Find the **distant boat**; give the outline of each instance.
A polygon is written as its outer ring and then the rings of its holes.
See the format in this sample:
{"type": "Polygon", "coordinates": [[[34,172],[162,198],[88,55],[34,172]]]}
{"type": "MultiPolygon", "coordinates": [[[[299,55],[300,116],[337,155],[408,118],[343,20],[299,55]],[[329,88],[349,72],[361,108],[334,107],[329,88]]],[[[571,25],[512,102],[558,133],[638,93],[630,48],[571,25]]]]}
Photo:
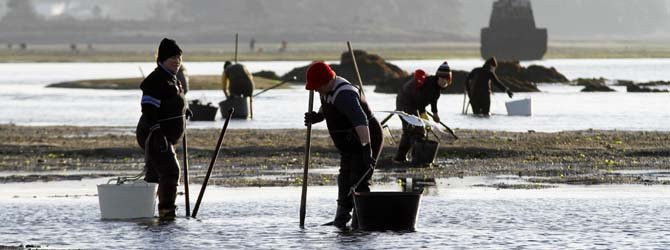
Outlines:
{"type": "Polygon", "coordinates": [[[543,28],[536,28],[530,0],[499,0],[494,3],[489,25],[481,30],[481,55],[485,60],[494,56],[500,60],[541,60],[547,50],[547,30],[543,28]]]}

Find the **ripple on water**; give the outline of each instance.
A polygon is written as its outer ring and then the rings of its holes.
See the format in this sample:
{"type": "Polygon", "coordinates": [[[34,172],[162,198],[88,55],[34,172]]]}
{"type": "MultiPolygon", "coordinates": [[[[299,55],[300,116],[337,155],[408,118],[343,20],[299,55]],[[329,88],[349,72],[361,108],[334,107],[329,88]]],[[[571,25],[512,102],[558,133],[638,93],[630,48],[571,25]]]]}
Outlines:
{"type": "Polygon", "coordinates": [[[228,188],[210,187],[196,219],[179,218],[173,223],[158,224],[155,220],[100,221],[97,197],[65,198],[22,198],[1,200],[0,241],[5,245],[29,244],[65,248],[158,248],[162,249],[205,248],[346,248],[441,248],[445,247],[484,248],[490,247],[513,248],[650,248],[667,246],[670,232],[667,226],[670,218],[668,192],[664,186],[623,185],[590,187],[561,187],[545,190],[497,190],[493,188],[440,187],[440,192],[430,196],[424,196],[416,232],[355,232],[343,233],[331,227],[319,226],[331,219],[334,212],[336,187],[310,187],[305,230],[298,228],[299,188],[228,188]]]}

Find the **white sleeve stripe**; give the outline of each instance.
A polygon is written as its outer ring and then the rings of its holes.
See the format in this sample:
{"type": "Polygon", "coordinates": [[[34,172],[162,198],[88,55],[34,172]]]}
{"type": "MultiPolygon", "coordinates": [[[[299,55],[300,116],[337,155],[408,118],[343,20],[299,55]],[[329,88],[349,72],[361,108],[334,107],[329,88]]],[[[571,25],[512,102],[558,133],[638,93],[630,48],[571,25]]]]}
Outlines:
{"type": "Polygon", "coordinates": [[[340,92],[343,91],[353,91],[357,96],[358,94],[358,89],[357,89],[350,84],[346,84],[348,85],[345,85],[336,90],[331,96],[328,96],[327,101],[329,103],[334,104],[335,100],[340,92]]]}
{"type": "Polygon", "coordinates": [[[141,100],[141,104],[149,104],[158,107],[160,107],[161,101],[158,99],[147,95],[143,95],[141,100]]]}

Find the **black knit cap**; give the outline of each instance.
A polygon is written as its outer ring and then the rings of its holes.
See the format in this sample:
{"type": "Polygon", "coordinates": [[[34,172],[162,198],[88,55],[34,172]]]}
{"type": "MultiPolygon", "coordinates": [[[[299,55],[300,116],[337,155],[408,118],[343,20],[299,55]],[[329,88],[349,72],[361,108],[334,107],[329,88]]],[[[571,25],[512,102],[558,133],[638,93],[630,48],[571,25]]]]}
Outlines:
{"type": "Polygon", "coordinates": [[[174,40],[166,38],[162,38],[164,39],[161,41],[158,49],[157,62],[162,62],[173,56],[179,55],[183,54],[181,49],[174,40]]]}

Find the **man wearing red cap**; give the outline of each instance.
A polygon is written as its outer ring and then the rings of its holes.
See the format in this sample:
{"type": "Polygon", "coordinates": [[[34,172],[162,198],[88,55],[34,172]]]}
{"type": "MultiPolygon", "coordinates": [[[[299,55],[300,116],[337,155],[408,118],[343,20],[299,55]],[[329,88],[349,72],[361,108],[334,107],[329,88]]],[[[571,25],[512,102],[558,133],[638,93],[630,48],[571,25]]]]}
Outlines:
{"type": "MultiPolygon", "coordinates": [[[[441,90],[450,85],[452,81],[452,73],[448,64],[445,60],[438,68],[434,76],[426,76],[424,70],[417,70],[414,75],[414,78],[403,85],[399,91],[396,98],[396,110],[427,119],[426,106],[430,104],[434,122],[440,122],[437,106],[437,101],[441,94],[441,90]]],[[[414,142],[426,138],[426,130],[422,127],[416,127],[402,120],[403,131],[397,152],[393,159],[396,162],[403,163],[407,161],[406,157],[414,142]]]]}
{"type": "MultiPolygon", "coordinates": [[[[353,217],[349,214],[353,208],[353,199],[349,191],[360,179],[364,180],[355,188],[355,192],[369,192],[370,181],[372,170],[366,175],[367,169],[373,169],[380,154],[383,143],[382,128],[374,116],[364,96],[359,96],[358,89],[345,79],[336,75],[334,71],[325,62],[315,62],[308,68],[306,89],[318,91],[320,95],[321,105],[319,112],[311,112],[305,113],[305,125],[317,123],[325,119],[331,137],[341,156],[340,166],[338,178],[338,192],[337,209],[333,225],[339,228],[346,228],[346,224],[353,217]]],[[[358,228],[356,213],[354,212],[352,223],[353,228],[358,228]]]]}

